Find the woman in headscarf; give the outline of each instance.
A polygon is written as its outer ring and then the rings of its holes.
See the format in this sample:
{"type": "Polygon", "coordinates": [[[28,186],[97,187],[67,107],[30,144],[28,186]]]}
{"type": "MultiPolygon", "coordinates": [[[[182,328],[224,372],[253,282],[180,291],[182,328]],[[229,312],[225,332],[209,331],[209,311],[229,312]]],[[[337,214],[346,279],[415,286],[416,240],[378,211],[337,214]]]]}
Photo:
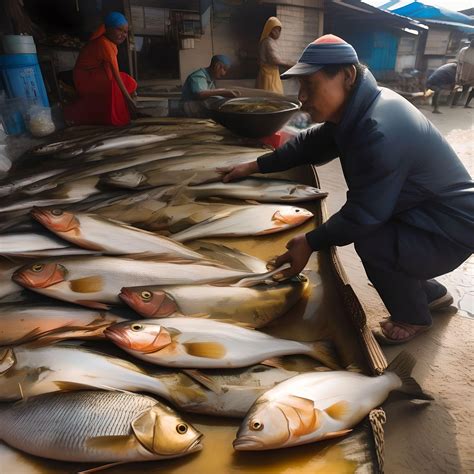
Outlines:
{"type": "Polygon", "coordinates": [[[279,19],[275,17],[270,17],[266,22],[260,38],[259,51],[259,70],[256,83],[256,88],[283,94],[283,86],[280,77],[279,66],[289,67],[293,66],[284,62],[280,57],[278,51],[278,46],[277,41],[281,33],[282,25],[279,19]]]}
{"type": "Polygon", "coordinates": [[[121,126],[127,125],[130,121],[130,113],[136,113],[136,107],[131,95],[136,91],[137,83],[133,78],[124,72],[120,72],[117,59],[118,47],[127,38],[128,30],[128,22],[123,14],[116,12],[111,12],[105,17],[104,22],[94,33],[79,54],[74,70],[74,84],[79,97],[75,103],[65,107],[65,117],[67,121],[76,124],[95,124],[121,126]]]}

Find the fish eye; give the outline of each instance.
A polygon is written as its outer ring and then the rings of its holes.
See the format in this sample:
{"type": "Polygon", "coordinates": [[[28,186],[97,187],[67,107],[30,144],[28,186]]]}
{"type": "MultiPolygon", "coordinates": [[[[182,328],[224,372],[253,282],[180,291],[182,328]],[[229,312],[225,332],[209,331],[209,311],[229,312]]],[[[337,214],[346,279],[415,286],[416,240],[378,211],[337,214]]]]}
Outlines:
{"type": "Polygon", "coordinates": [[[135,323],[130,326],[130,327],[132,331],[139,331],[143,329],[143,325],[136,323],[135,323]]]}
{"type": "Polygon", "coordinates": [[[250,423],[250,426],[251,430],[256,431],[261,431],[264,427],[263,423],[260,422],[255,420],[250,423]]]}
{"type": "Polygon", "coordinates": [[[185,434],[188,430],[188,425],[184,424],[185,423],[181,423],[176,426],[176,431],[180,434],[185,434]]]}
{"type": "Polygon", "coordinates": [[[296,209],[295,212],[300,212],[300,210],[298,209],[296,209]]]}
{"type": "Polygon", "coordinates": [[[55,216],[59,216],[63,214],[63,211],[59,209],[54,209],[50,212],[55,216]]]}
{"type": "Polygon", "coordinates": [[[150,300],[152,297],[152,293],[149,291],[145,291],[147,290],[143,291],[142,291],[140,296],[141,296],[142,299],[146,301],[150,300]]]}
{"type": "Polygon", "coordinates": [[[36,264],[31,267],[31,268],[33,272],[39,272],[43,270],[44,266],[43,264],[36,264]]]}

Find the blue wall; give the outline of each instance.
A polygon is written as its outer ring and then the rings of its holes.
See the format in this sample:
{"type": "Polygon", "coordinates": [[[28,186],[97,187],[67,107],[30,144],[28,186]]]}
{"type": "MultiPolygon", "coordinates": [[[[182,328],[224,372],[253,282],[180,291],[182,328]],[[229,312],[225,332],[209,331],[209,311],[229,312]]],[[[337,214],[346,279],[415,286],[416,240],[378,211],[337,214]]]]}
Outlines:
{"type": "Polygon", "coordinates": [[[388,31],[369,31],[359,32],[346,30],[342,36],[345,40],[353,45],[357,52],[361,62],[367,65],[372,72],[377,77],[382,77],[388,72],[395,70],[399,40],[398,36],[388,31]]]}

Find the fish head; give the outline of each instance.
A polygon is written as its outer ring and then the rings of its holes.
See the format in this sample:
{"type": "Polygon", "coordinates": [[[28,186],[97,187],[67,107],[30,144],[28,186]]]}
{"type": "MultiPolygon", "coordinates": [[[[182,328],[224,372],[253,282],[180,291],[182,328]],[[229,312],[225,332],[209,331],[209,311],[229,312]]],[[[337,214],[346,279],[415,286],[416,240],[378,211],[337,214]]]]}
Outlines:
{"type": "Polygon", "coordinates": [[[141,444],[149,451],[162,456],[173,456],[185,453],[189,453],[202,449],[201,440],[203,435],[190,424],[185,421],[172,409],[162,404],[157,404],[143,414],[131,423],[134,434],[141,444]]]}
{"type": "Polygon", "coordinates": [[[0,375],[7,373],[10,368],[15,365],[16,361],[16,358],[12,348],[8,347],[2,347],[4,348],[0,348],[0,375]]]}
{"type": "Polygon", "coordinates": [[[152,288],[142,287],[130,287],[128,288],[122,288],[119,297],[129,306],[140,315],[147,318],[158,317],[166,317],[176,312],[178,308],[172,297],[163,290],[153,290],[152,288]]]}
{"type": "Polygon", "coordinates": [[[235,450],[259,450],[272,449],[297,444],[300,438],[318,430],[321,424],[321,412],[315,408],[313,400],[291,395],[286,395],[275,400],[264,399],[255,403],[244,420],[233,443],[235,450]]]}
{"type": "Polygon", "coordinates": [[[314,215],[309,211],[303,208],[296,207],[290,206],[286,206],[276,211],[272,217],[272,221],[273,221],[277,224],[286,225],[297,226],[303,223],[314,215]]]}
{"type": "Polygon", "coordinates": [[[172,340],[171,335],[164,326],[154,323],[150,323],[145,320],[139,320],[141,321],[126,322],[115,324],[110,326],[104,330],[104,335],[120,347],[130,350],[147,354],[156,352],[171,344],[172,340]]]}
{"type": "Polygon", "coordinates": [[[131,169],[127,170],[120,170],[112,172],[107,174],[104,180],[107,184],[114,185],[122,187],[133,188],[138,187],[141,183],[147,179],[145,175],[137,170],[131,169]]]}
{"type": "Polygon", "coordinates": [[[13,281],[22,286],[32,288],[46,288],[66,280],[67,274],[67,270],[63,265],[56,263],[45,263],[37,262],[30,265],[26,265],[20,268],[13,273],[12,278],[13,281]]]}
{"type": "Polygon", "coordinates": [[[77,229],[80,227],[80,223],[73,213],[57,208],[49,209],[34,207],[31,211],[32,217],[46,227],[54,232],[69,232],[77,229]]]}
{"type": "Polygon", "coordinates": [[[238,430],[236,438],[233,443],[233,448],[240,451],[273,449],[272,447],[282,446],[287,442],[291,435],[285,415],[275,403],[268,401],[257,401],[249,411],[238,430]]]}
{"type": "Polygon", "coordinates": [[[58,184],[53,182],[49,182],[51,183],[46,183],[42,184],[38,183],[34,183],[28,186],[24,187],[21,191],[23,193],[28,195],[32,195],[36,194],[58,187],[58,184]]]}

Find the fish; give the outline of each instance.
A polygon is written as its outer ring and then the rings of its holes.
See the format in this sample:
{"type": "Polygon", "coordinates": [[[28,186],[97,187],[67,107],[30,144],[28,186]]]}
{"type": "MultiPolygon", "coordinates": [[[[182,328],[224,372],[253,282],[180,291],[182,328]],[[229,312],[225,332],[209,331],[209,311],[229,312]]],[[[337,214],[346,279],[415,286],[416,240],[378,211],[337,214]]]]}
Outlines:
{"type": "Polygon", "coordinates": [[[32,347],[25,345],[8,348],[0,348],[0,401],[14,401],[26,399],[47,393],[100,389],[134,392],[146,392],[164,398],[178,408],[187,412],[221,416],[243,418],[256,399],[279,382],[314,368],[312,367],[291,367],[258,365],[247,368],[216,372],[186,371],[177,371],[150,365],[142,365],[116,356],[80,346],[58,343],[52,346],[32,347]]]}
{"type": "Polygon", "coordinates": [[[168,317],[176,313],[186,316],[201,314],[216,320],[222,319],[244,323],[251,327],[260,328],[286,313],[301,299],[308,287],[308,282],[305,277],[301,276],[292,280],[275,285],[261,285],[248,288],[235,287],[231,286],[193,285],[178,285],[122,288],[119,298],[144,318],[161,318],[168,317]]]}
{"type": "Polygon", "coordinates": [[[18,305],[6,304],[0,305],[0,345],[15,345],[37,340],[52,342],[71,338],[78,339],[97,339],[104,338],[103,331],[108,325],[127,320],[115,314],[103,311],[70,306],[30,304],[18,305]]]}
{"type": "Polygon", "coordinates": [[[99,462],[106,463],[148,461],[178,457],[200,450],[202,434],[190,424],[181,419],[179,415],[167,406],[147,396],[129,393],[98,391],[79,391],[77,392],[42,395],[24,402],[4,404],[0,408],[0,439],[15,448],[35,456],[62,461],[77,462],[99,462]]]}
{"type": "Polygon", "coordinates": [[[64,211],[58,208],[48,209],[35,208],[31,212],[32,217],[52,232],[63,239],[85,249],[101,252],[110,255],[141,253],[146,253],[168,257],[178,257],[193,260],[203,260],[203,256],[168,238],[90,213],[75,213],[64,211]]]}
{"type": "MultiPolygon", "coordinates": [[[[248,162],[258,158],[264,150],[259,149],[255,151],[229,150],[225,152],[207,147],[207,151],[200,150],[200,154],[188,156],[188,153],[178,159],[170,159],[140,167],[135,167],[109,173],[101,178],[106,184],[118,187],[134,189],[176,184],[188,179],[189,185],[218,181],[222,178],[221,168],[248,162]]],[[[227,145],[224,149],[233,147],[227,145]]]]}
{"type": "Polygon", "coordinates": [[[303,208],[285,205],[259,204],[261,205],[240,206],[234,211],[231,206],[226,210],[219,212],[200,223],[174,234],[170,236],[174,241],[181,242],[203,238],[216,237],[228,237],[255,236],[266,235],[287,230],[301,225],[314,216],[311,212],[303,208]]]}
{"type": "Polygon", "coordinates": [[[6,181],[0,182],[0,196],[5,196],[10,195],[20,189],[23,189],[30,186],[35,190],[34,186],[37,181],[41,181],[64,172],[66,171],[66,168],[57,168],[48,170],[33,174],[15,178],[13,177],[6,181]]]}
{"type": "Polygon", "coordinates": [[[372,377],[358,373],[346,371],[315,372],[298,375],[282,382],[259,398],[252,407],[241,425],[233,444],[234,448],[239,451],[276,449],[300,445],[345,435],[373,409],[381,405],[387,398],[390,392],[396,390],[410,394],[413,398],[429,400],[433,397],[424,393],[419,385],[410,375],[416,360],[408,353],[402,351],[394,360],[383,375],[372,377]]]}
{"type": "Polygon", "coordinates": [[[213,196],[227,198],[246,200],[255,200],[261,202],[280,202],[284,203],[293,202],[302,202],[320,199],[328,195],[319,189],[311,186],[294,182],[282,180],[257,178],[248,178],[237,182],[225,183],[220,182],[190,186],[184,190],[185,194],[193,198],[197,198],[201,199],[213,196]]]}
{"type": "Polygon", "coordinates": [[[54,235],[36,232],[17,232],[19,233],[0,234],[0,255],[25,255],[38,256],[71,255],[84,255],[94,253],[90,251],[76,247],[71,247],[68,242],[58,238],[54,235]]]}
{"type": "Polygon", "coordinates": [[[97,141],[95,143],[89,144],[83,146],[71,147],[65,150],[57,152],[56,155],[61,158],[71,158],[85,153],[86,154],[95,153],[113,149],[128,149],[138,147],[172,139],[177,137],[177,134],[158,135],[154,134],[150,134],[146,135],[132,135],[109,138],[97,141]]]}
{"type": "Polygon", "coordinates": [[[125,351],[140,359],[162,366],[203,369],[234,368],[250,366],[271,358],[287,355],[304,354],[320,361],[330,367],[339,367],[335,360],[335,356],[329,344],[323,341],[307,343],[277,338],[259,331],[205,318],[180,317],[130,321],[109,326],[104,332],[105,336],[125,351]]]}
{"type": "Polygon", "coordinates": [[[6,203],[0,207],[0,213],[21,210],[28,212],[32,207],[36,206],[40,207],[45,206],[63,205],[69,203],[73,203],[81,201],[95,194],[100,193],[99,182],[99,177],[94,176],[90,176],[56,186],[51,189],[47,189],[38,194],[32,194],[31,197],[21,200],[15,200],[10,203],[6,203]]]}
{"type": "Polygon", "coordinates": [[[167,261],[159,258],[134,256],[125,257],[83,256],[54,258],[26,265],[13,272],[12,280],[19,285],[49,297],[93,308],[109,309],[110,304],[120,304],[121,300],[118,296],[122,287],[135,285],[140,286],[157,285],[223,283],[250,286],[270,279],[279,269],[260,274],[252,272],[232,269],[206,260],[200,261],[193,261],[178,259],[167,261]]]}

